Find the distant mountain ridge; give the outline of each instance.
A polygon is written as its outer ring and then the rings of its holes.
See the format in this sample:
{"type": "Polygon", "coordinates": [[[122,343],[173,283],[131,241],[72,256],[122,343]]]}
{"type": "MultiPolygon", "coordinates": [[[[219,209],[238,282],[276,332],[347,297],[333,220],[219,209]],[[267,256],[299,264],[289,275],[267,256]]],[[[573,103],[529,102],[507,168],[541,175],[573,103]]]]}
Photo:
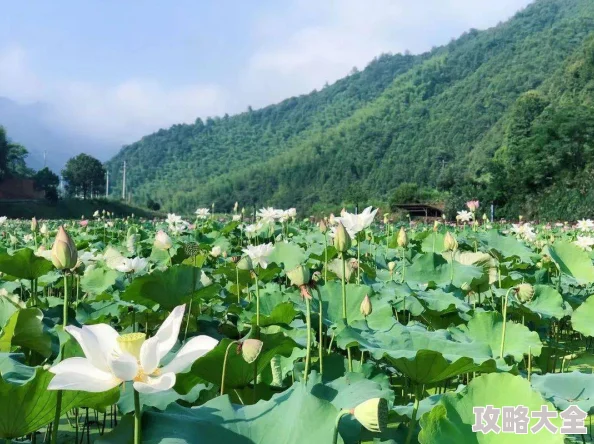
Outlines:
{"type": "MultiPolygon", "coordinates": [[[[491,160],[509,141],[510,119],[523,95],[534,90],[547,94],[563,94],[553,84],[566,81],[564,74],[588,53],[594,33],[594,6],[591,0],[537,0],[510,20],[486,31],[471,30],[452,42],[422,55],[381,55],[364,69],[310,94],[288,99],[278,104],[232,116],[197,121],[190,125],[176,125],[148,136],[124,148],[108,163],[116,188],[121,186],[119,171],[124,160],[128,165],[128,188],[137,202],[143,202],[149,197],[162,203],[166,210],[186,211],[214,202],[217,208],[230,209],[235,200],[246,206],[257,205],[295,206],[308,210],[349,201],[354,193],[368,200],[388,202],[390,193],[401,183],[410,182],[460,194],[466,184],[472,185],[467,192],[508,206],[511,199],[493,189],[498,166],[491,160]]],[[[582,86],[585,104],[593,97],[587,82],[582,86]]],[[[546,103],[559,102],[551,96],[546,103]]],[[[522,137],[530,137],[529,129],[522,137]]]]}

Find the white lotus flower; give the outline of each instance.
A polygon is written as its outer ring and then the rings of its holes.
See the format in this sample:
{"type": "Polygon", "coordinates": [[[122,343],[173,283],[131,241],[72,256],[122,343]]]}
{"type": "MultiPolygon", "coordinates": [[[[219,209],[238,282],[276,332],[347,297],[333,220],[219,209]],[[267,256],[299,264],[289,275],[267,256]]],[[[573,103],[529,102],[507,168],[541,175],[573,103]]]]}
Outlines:
{"type": "Polygon", "coordinates": [[[577,222],[577,228],[582,231],[592,231],[594,228],[594,223],[592,220],[588,219],[582,219],[577,222]]]}
{"type": "Polygon", "coordinates": [[[0,226],[4,224],[7,220],[8,219],[7,216],[3,216],[1,217],[0,218],[0,226]]]}
{"type": "Polygon", "coordinates": [[[350,213],[345,210],[341,212],[341,217],[334,217],[335,222],[340,222],[344,226],[351,238],[353,238],[360,232],[370,226],[374,219],[378,209],[372,210],[371,206],[364,209],[362,213],[356,214],[350,213]]]}
{"type": "Polygon", "coordinates": [[[210,210],[207,208],[198,208],[195,213],[199,219],[207,219],[210,215],[210,210]]]}
{"type": "Polygon", "coordinates": [[[241,221],[241,215],[237,214],[235,214],[234,216],[233,214],[232,220],[235,221],[241,221]]]}
{"type": "Polygon", "coordinates": [[[274,248],[273,243],[269,243],[256,246],[249,245],[246,249],[241,250],[248,255],[252,261],[253,265],[259,264],[262,268],[266,269],[269,263],[268,258],[272,252],[274,248]]]}
{"type": "Polygon", "coordinates": [[[78,260],[84,264],[89,265],[94,262],[98,261],[100,258],[94,254],[95,249],[92,251],[85,251],[81,253],[79,252],[78,256],[78,260]]]}
{"type": "Polygon", "coordinates": [[[118,386],[125,381],[133,381],[134,389],[141,393],[150,394],[167,390],[175,386],[176,374],[185,371],[196,360],[214,348],[219,341],[207,336],[198,336],[189,340],[169,363],[160,368],[160,363],[176,343],[184,313],[185,304],[175,308],[160,327],[155,336],[146,339],[144,333],[129,333],[120,336],[112,327],[106,324],[99,324],[81,327],[68,326],[64,329],[78,341],[86,357],[67,358],[48,370],[55,375],[48,386],[48,390],[79,390],[89,392],[103,392],[118,386]]]}
{"type": "Polygon", "coordinates": [[[171,239],[168,235],[167,233],[162,230],[159,230],[156,235],[155,237],[154,244],[155,247],[161,250],[167,250],[171,248],[173,244],[172,240],[171,239]]]}
{"type": "Polygon", "coordinates": [[[50,248],[49,250],[44,246],[42,244],[34,254],[38,257],[42,257],[46,259],[51,261],[52,252],[50,248]]]}
{"type": "Polygon", "coordinates": [[[128,273],[132,272],[137,273],[145,268],[148,264],[148,260],[144,258],[136,257],[131,259],[129,258],[124,258],[119,264],[115,266],[115,269],[119,271],[124,273],[128,273]]]}
{"type": "Polygon", "coordinates": [[[222,250],[220,246],[214,246],[211,250],[210,255],[216,258],[217,257],[221,255],[222,251],[222,250]]]}
{"type": "Polygon", "coordinates": [[[99,210],[97,210],[93,213],[93,217],[98,218],[100,217],[100,213],[99,210]]]}
{"type": "Polygon", "coordinates": [[[49,230],[46,224],[44,223],[43,223],[40,229],[40,234],[44,236],[48,234],[49,232],[49,230]]]}
{"type": "Polygon", "coordinates": [[[473,220],[473,213],[463,210],[462,211],[458,211],[457,214],[456,219],[460,222],[469,222],[473,220]]]}
{"type": "Polygon", "coordinates": [[[575,240],[574,244],[586,251],[590,251],[592,250],[592,246],[594,246],[594,237],[588,236],[578,236],[576,242],[575,240]]]}
{"type": "Polygon", "coordinates": [[[181,216],[177,215],[174,213],[168,213],[166,221],[169,225],[174,225],[178,224],[182,222],[182,220],[181,216]]]}
{"type": "Polygon", "coordinates": [[[33,235],[29,234],[23,236],[23,241],[26,243],[33,241],[33,235]]]}
{"type": "Polygon", "coordinates": [[[263,208],[258,211],[256,216],[262,220],[262,222],[274,222],[278,217],[278,210],[275,209],[271,207],[266,207],[268,208],[263,208]]]}

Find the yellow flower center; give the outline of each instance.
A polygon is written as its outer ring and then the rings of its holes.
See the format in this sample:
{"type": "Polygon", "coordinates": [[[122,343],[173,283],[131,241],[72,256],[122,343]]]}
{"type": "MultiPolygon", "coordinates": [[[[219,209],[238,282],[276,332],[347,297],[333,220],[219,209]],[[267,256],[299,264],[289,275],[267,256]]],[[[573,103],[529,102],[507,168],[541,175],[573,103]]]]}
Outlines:
{"type": "Polygon", "coordinates": [[[128,353],[138,359],[139,359],[141,346],[145,342],[146,336],[144,333],[128,333],[121,336],[117,338],[118,345],[119,345],[122,351],[128,353]]]}

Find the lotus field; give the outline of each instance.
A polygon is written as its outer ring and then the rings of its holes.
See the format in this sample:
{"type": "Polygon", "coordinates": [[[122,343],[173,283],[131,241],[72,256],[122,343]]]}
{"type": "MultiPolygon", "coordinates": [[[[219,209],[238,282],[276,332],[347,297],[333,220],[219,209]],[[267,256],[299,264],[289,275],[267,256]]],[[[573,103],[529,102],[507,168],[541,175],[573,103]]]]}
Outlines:
{"type": "Polygon", "coordinates": [[[594,354],[594,267],[592,259],[594,224],[590,219],[573,224],[492,223],[476,215],[479,202],[470,202],[454,224],[443,220],[433,223],[395,222],[371,209],[313,221],[291,211],[266,208],[249,217],[240,212],[217,216],[203,208],[187,219],[170,213],[166,220],[125,219],[98,212],[89,220],[47,221],[0,220],[0,436],[5,442],[202,443],[343,443],[376,442],[437,444],[452,443],[557,443],[590,441],[590,414],[594,412],[594,354]],[[538,418],[547,409],[548,421],[538,418]]]}

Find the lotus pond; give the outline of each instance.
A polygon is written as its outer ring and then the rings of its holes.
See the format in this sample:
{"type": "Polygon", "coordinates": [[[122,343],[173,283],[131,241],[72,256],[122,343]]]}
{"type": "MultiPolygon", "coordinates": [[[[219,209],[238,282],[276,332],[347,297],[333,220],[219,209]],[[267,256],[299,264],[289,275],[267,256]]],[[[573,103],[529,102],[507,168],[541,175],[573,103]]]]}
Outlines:
{"type": "MultiPolygon", "coordinates": [[[[212,216],[206,208],[187,219],[171,214],[164,220],[124,219],[98,213],[88,220],[52,221],[23,221],[0,218],[0,438],[6,442],[189,443],[343,443],[376,442],[437,444],[450,443],[537,443],[590,442],[590,414],[594,413],[594,307],[593,222],[581,220],[578,225],[474,222],[474,214],[464,213],[457,223],[395,223],[368,209],[358,215],[346,213],[320,222],[296,217],[294,210],[263,209],[251,218],[238,214],[212,216]],[[473,432],[474,407],[526,406],[531,412],[546,407],[557,414],[550,421],[556,433],[546,428],[525,434],[473,432]],[[586,413],[587,434],[561,433],[561,412],[574,405],[586,413]]],[[[527,419],[530,428],[539,421],[533,417],[527,419]]]]}

